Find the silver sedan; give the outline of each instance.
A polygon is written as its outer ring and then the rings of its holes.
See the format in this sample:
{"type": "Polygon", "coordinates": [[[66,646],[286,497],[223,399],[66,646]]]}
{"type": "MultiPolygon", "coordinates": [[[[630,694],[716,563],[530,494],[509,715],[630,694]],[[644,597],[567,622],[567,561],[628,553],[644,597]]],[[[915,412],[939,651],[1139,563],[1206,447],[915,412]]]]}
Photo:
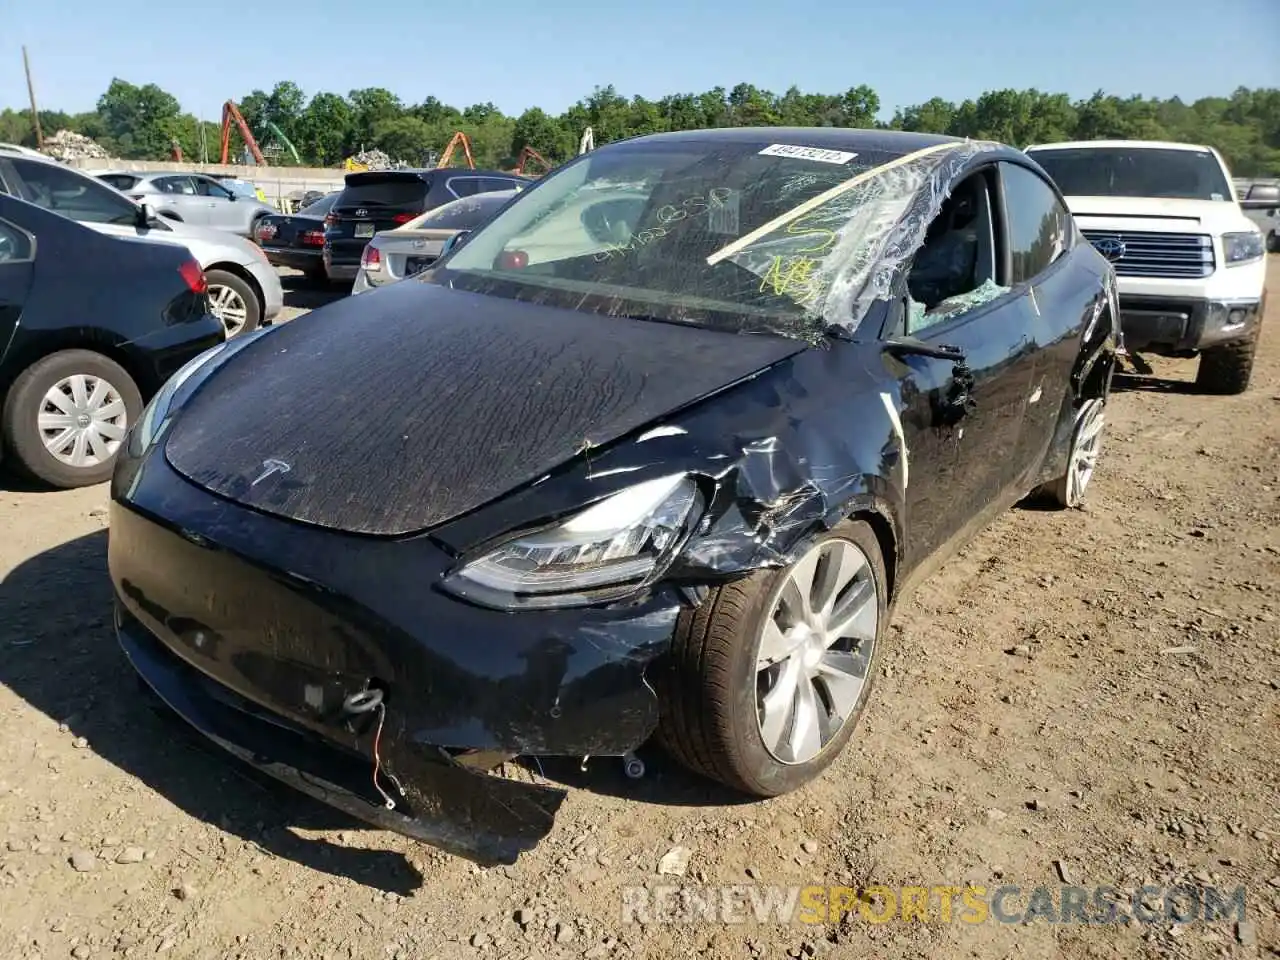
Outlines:
{"type": "Polygon", "coordinates": [[[364,249],[360,267],[353,285],[352,293],[357,294],[398,281],[430,266],[441,254],[446,241],[458,233],[477,229],[520,191],[514,189],[479,193],[446,203],[427,212],[395,229],[376,233],[364,249]]]}

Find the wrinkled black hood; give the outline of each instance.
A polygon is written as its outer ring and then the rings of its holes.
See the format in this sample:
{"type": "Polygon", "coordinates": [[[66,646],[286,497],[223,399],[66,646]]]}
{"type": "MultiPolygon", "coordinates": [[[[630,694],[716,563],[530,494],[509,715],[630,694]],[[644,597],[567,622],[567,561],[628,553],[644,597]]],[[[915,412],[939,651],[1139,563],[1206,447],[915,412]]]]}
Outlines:
{"type": "Polygon", "coordinates": [[[420,531],[448,521],[532,480],[576,456],[586,444],[601,445],[805,348],[801,341],[586,314],[407,281],[326,307],[262,338],[213,374],[173,424],[165,450],[171,465],[191,480],[223,496],[268,513],[345,531],[389,536],[420,531]]]}

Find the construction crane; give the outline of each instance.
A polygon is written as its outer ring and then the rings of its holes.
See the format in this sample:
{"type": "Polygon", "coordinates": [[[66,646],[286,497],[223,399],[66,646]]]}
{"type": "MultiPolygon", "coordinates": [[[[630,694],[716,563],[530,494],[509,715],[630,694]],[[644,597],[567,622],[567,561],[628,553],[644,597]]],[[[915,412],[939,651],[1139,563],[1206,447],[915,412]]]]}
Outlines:
{"type": "Polygon", "coordinates": [[[525,168],[528,161],[536,161],[542,165],[544,173],[549,172],[553,166],[542,155],[529,145],[525,145],[520,152],[517,163],[513,171],[517,175],[525,176],[525,168]]]}
{"type": "Polygon", "coordinates": [[[300,165],[302,164],[301,158],[296,148],[279,127],[274,123],[270,121],[265,121],[265,125],[274,136],[289,152],[295,162],[300,165]]]}
{"type": "Polygon", "coordinates": [[[442,169],[449,166],[456,148],[461,144],[469,169],[476,169],[469,137],[464,133],[459,131],[454,134],[437,163],[437,169],[442,169]]]}
{"type": "Polygon", "coordinates": [[[266,165],[265,159],[248,126],[235,103],[229,99],[223,105],[221,125],[221,155],[220,164],[228,164],[231,128],[232,122],[236,124],[247,147],[257,164],[266,165]]]}

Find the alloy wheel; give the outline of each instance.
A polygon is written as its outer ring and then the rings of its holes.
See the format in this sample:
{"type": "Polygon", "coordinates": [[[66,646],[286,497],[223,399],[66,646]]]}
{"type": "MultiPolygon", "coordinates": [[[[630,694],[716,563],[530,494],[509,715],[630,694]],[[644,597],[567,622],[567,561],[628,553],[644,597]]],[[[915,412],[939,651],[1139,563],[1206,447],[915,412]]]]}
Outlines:
{"type": "Polygon", "coordinates": [[[1086,491],[1096,467],[1099,457],[1102,435],[1105,425],[1105,403],[1099,399],[1091,399],[1084,403],[1077,415],[1067,477],[1066,501],[1068,507],[1079,507],[1084,501],[1086,491]]]}
{"type": "Polygon", "coordinates": [[[868,683],[880,617],[878,587],[869,561],[858,545],[838,537],[816,545],[789,569],[780,585],[775,589],[756,643],[756,698],[758,729],[765,749],[781,764],[802,764],[814,759],[856,714],[868,683]]]}
{"type": "Polygon", "coordinates": [[[61,463],[76,468],[90,468],[104,463],[114,456],[125,436],[128,426],[128,413],[120,391],[105,379],[86,374],[76,374],[57,381],[46,393],[37,417],[37,424],[45,449],[61,463]]]}
{"type": "Polygon", "coordinates": [[[223,322],[228,340],[237,335],[245,328],[248,318],[248,307],[243,297],[230,286],[211,284],[208,289],[211,312],[223,322]]]}

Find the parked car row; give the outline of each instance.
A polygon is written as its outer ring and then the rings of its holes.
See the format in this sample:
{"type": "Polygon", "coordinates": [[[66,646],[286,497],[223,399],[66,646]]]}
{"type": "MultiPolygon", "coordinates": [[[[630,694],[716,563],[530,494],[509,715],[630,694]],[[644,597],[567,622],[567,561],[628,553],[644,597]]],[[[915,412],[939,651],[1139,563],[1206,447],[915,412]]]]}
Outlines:
{"type": "Polygon", "coordinates": [[[107,183],[43,156],[16,153],[0,147],[0,190],[109,235],[157,240],[187,247],[197,259],[207,278],[212,307],[227,328],[228,335],[235,336],[270,323],[283,308],[283,291],[279,277],[258,245],[229,231],[212,229],[156,215],[148,202],[137,203],[107,183]]]}
{"type": "Polygon", "coordinates": [[[348,173],[343,189],[320,197],[295,213],[266,215],[256,222],[252,235],[273,265],[300,270],[313,280],[353,281],[353,294],[395,281],[427,267],[439,256],[445,241],[454,234],[474,229],[533,180],[496,171],[432,169],[348,173]],[[388,260],[382,260],[383,249],[388,250],[388,260]]]}
{"type": "Polygon", "coordinates": [[[226,328],[210,307],[207,276],[190,251],[182,245],[121,238],[94,230],[27,201],[0,192],[0,460],[56,488],[81,486],[108,480],[129,430],[142,415],[144,403],[184,364],[207,349],[225,342],[226,328]]]}

